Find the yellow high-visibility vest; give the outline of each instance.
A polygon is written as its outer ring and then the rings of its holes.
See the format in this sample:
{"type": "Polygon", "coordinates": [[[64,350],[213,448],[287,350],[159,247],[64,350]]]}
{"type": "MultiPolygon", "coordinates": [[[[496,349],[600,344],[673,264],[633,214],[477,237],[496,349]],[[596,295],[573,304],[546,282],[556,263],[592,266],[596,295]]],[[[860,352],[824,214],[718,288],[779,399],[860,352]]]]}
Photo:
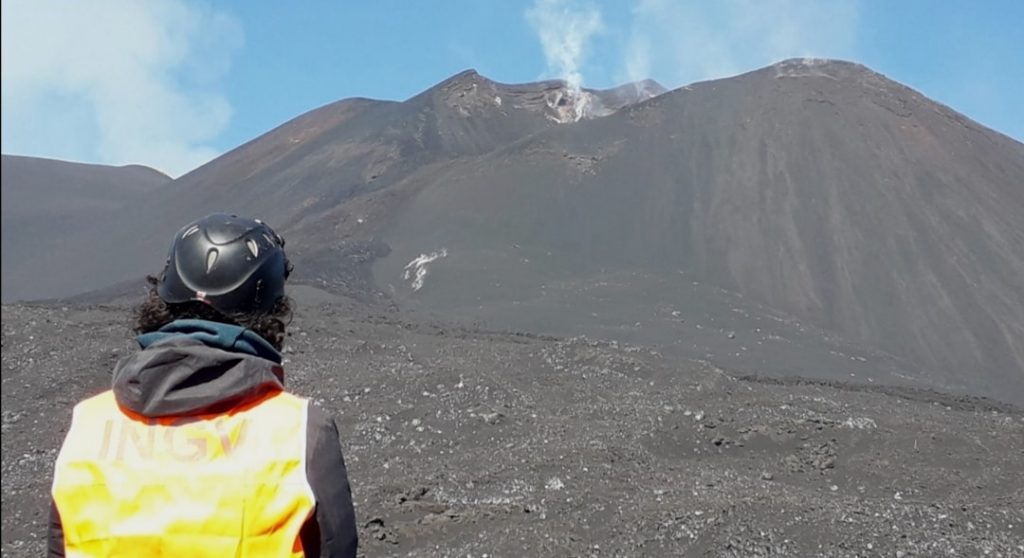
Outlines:
{"type": "Polygon", "coordinates": [[[242,408],[222,414],[151,419],[135,415],[119,407],[111,390],[77,404],[66,440],[57,459],[52,494],[62,522],[67,557],[118,556],[215,557],[232,556],[303,556],[299,532],[315,509],[315,499],[305,474],[307,401],[280,390],[242,408]]]}

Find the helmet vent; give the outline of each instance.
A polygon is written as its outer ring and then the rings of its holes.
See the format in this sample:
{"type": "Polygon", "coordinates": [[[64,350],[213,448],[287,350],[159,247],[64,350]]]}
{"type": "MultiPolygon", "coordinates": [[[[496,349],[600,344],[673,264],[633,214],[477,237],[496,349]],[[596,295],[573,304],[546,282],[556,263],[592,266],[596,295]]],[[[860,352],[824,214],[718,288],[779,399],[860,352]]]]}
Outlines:
{"type": "Polygon", "coordinates": [[[256,242],[251,239],[247,239],[246,244],[253,257],[258,257],[259,252],[259,248],[256,242]]]}
{"type": "Polygon", "coordinates": [[[183,239],[188,237],[194,234],[199,231],[200,228],[199,225],[193,225],[187,230],[183,233],[181,238],[183,239]]]}
{"type": "Polygon", "coordinates": [[[209,274],[217,260],[219,254],[216,249],[212,249],[207,253],[206,268],[206,273],[209,274]]]}

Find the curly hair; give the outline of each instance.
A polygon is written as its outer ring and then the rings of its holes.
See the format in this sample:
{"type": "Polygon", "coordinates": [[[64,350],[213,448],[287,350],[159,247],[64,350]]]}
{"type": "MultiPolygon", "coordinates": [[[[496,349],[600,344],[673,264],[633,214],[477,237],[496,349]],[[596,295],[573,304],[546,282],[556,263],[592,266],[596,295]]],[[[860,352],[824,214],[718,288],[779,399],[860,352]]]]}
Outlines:
{"type": "Polygon", "coordinates": [[[158,277],[148,275],[146,279],[150,286],[147,297],[134,309],[135,323],[133,331],[138,334],[153,332],[176,320],[183,319],[200,319],[240,326],[250,330],[259,335],[279,351],[282,349],[287,327],[292,320],[292,300],[288,297],[281,297],[269,313],[263,314],[225,314],[202,302],[194,301],[182,303],[167,303],[160,298],[157,292],[158,277]]]}

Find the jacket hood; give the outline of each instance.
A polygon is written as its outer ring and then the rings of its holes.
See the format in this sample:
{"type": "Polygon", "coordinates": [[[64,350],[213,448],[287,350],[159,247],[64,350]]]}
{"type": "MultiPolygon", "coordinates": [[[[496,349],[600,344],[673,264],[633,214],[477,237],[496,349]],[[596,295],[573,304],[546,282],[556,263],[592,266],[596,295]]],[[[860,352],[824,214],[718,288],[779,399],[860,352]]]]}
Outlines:
{"type": "Polygon", "coordinates": [[[271,392],[283,390],[283,370],[280,364],[280,354],[264,340],[251,331],[239,327],[200,320],[179,320],[157,331],[139,336],[138,341],[143,350],[127,357],[118,363],[113,373],[113,392],[120,406],[144,417],[187,416],[220,412],[260,398],[271,392]]]}

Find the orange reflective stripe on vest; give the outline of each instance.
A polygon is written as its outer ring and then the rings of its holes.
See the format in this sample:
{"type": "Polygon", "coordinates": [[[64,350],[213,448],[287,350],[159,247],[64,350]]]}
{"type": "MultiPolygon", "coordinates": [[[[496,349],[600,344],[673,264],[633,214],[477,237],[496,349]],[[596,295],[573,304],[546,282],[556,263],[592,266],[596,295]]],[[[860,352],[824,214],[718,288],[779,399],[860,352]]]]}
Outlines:
{"type": "Polygon", "coordinates": [[[67,556],[303,556],[298,532],[314,509],[314,498],[305,473],[307,401],[284,392],[274,393],[254,404],[223,414],[184,418],[151,419],[125,414],[109,391],[76,405],[71,428],[58,457],[52,494],[62,520],[67,556]]]}

